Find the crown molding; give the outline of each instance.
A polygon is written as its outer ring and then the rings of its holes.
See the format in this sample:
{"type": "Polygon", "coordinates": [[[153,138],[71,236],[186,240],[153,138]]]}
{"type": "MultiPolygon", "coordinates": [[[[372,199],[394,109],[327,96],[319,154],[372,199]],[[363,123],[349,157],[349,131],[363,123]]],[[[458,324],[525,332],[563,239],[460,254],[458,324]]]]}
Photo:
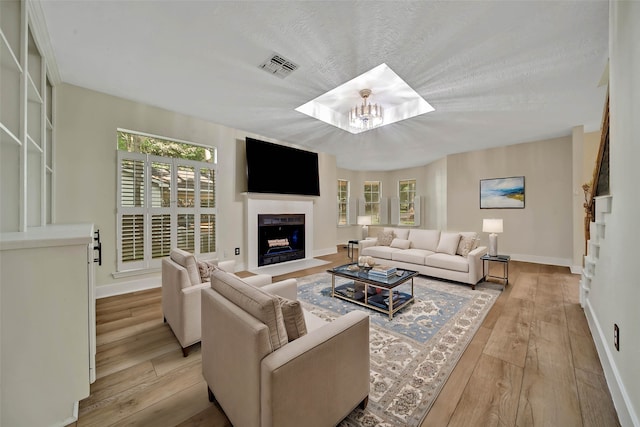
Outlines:
{"type": "Polygon", "coordinates": [[[57,85],[63,82],[61,78],[50,39],[42,7],[41,0],[27,0],[26,3],[28,7],[29,25],[35,40],[46,62],[47,74],[52,85],[57,85]]]}

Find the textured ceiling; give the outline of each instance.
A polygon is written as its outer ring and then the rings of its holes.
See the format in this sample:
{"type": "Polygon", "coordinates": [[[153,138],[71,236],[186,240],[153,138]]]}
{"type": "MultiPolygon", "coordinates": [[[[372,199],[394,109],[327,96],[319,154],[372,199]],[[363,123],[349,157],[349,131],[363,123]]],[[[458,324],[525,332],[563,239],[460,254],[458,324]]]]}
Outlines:
{"type": "MultiPolygon", "coordinates": [[[[584,125],[589,130],[599,129],[606,88],[598,86],[608,58],[608,1],[453,1],[441,2],[339,1],[335,2],[251,1],[80,1],[40,0],[60,76],[64,82],[175,111],[317,151],[336,155],[338,167],[356,170],[390,170],[423,165],[449,154],[569,135],[573,126],[584,125]],[[296,112],[295,108],[384,62],[435,108],[434,112],[355,135],[296,112]],[[284,80],[266,73],[257,67],[275,51],[300,66],[284,80]]],[[[344,101],[350,106],[360,102],[357,93],[344,101]]]]}

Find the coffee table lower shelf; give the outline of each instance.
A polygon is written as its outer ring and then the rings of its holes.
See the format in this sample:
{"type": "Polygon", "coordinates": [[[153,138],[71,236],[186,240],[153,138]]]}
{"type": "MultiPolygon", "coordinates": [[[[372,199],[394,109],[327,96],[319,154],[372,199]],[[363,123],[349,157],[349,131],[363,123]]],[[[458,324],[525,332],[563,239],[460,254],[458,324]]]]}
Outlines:
{"type": "Polygon", "coordinates": [[[361,282],[353,282],[338,286],[332,283],[332,296],[388,315],[390,320],[393,319],[393,315],[414,301],[413,290],[413,279],[411,279],[411,294],[404,292],[394,291],[384,287],[379,287],[372,284],[361,282]],[[389,293],[393,294],[393,298],[389,299],[389,293]]]}

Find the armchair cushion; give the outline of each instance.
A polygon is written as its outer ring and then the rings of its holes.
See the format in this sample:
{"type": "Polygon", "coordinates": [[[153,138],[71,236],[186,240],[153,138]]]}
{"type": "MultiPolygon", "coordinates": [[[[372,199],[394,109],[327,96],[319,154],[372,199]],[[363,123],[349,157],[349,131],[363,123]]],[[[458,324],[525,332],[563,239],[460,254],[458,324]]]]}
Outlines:
{"type": "Polygon", "coordinates": [[[269,331],[269,337],[272,349],[274,351],[288,343],[288,337],[279,301],[277,297],[249,284],[234,276],[223,271],[219,270],[214,272],[211,278],[211,288],[218,292],[224,297],[266,325],[269,331]]]}
{"type": "Polygon", "coordinates": [[[188,252],[178,248],[176,248],[171,250],[170,254],[170,258],[175,262],[187,270],[188,276],[192,285],[200,284],[201,282],[199,270],[194,255],[188,252]]]}
{"type": "Polygon", "coordinates": [[[307,331],[304,314],[300,302],[296,300],[291,300],[278,296],[278,297],[282,311],[285,327],[288,338],[288,343],[306,334],[307,331]]]}

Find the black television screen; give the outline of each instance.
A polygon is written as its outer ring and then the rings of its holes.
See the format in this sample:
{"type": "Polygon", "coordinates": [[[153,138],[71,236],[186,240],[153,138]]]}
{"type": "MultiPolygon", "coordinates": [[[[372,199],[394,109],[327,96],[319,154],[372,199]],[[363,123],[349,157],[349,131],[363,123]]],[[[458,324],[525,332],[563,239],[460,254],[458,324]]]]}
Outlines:
{"type": "Polygon", "coordinates": [[[317,153],[271,143],[250,138],[246,138],[247,191],[251,193],[269,193],[320,196],[319,180],[318,157],[317,153]]]}

